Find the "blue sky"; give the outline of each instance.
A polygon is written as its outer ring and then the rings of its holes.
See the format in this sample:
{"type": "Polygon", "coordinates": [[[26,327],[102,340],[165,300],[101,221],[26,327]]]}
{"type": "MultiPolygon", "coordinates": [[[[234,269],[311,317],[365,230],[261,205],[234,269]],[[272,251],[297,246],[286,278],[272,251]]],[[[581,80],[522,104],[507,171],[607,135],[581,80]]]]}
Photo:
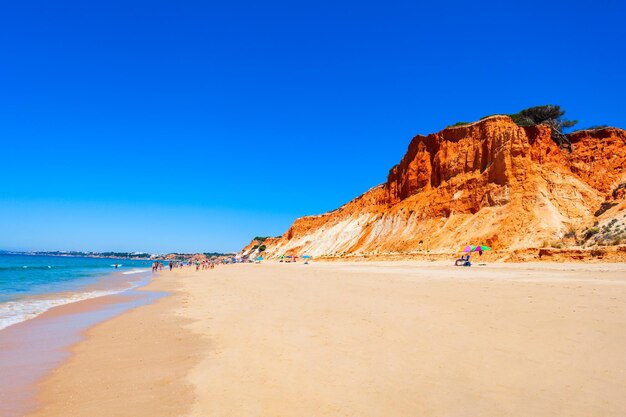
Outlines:
{"type": "Polygon", "coordinates": [[[3,3],[0,18],[0,249],[38,249],[185,251],[238,250],[255,235],[280,235],[296,217],[331,210],[385,180],[388,170],[400,160],[414,134],[435,132],[457,121],[471,121],[488,114],[512,112],[537,104],[558,103],[582,126],[602,124],[626,127],[626,78],[626,36],[622,25],[626,8],[621,1],[570,2],[550,1],[516,3],[502,2],[289,2],[127,1],[87,2],[27,1],[3,3]]]}

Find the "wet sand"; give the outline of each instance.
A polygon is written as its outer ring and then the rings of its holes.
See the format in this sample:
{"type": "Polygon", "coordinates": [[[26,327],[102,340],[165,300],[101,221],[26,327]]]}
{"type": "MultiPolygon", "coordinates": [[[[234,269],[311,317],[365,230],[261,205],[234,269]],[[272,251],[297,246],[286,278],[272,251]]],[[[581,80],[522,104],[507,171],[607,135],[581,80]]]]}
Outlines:
{"type": "MultiPolygon", "coordinates": [[[[103,296],[62,305],[55,307],[32,319],[21,322],[0,330],[0,407],[0,417],[18,417],[37,408],[35,384],[48,372],[61,364],[69,355],[68,348],[81,340],[81,332],[98,323],[119,315],[126,310],[149,303],[165,294],[133,290],[130,286],[148,282],[147,274],[132,275],[114,274],[102,278],[97,282],[81,290],[85,292],[100,290],[127,289],[116,295],[103,296]]],[[[54,297],[62,297],[63,293],[56,293],[54,297]]],[[[67,293],[68,298],[73,293],[67,293]]]]}
{"type": "Polygon", "coordinates": [[[486,267],[456,268],[436,263],[338,263],[235,265],[197,272],[190,269],[162,272],[149,287],[172,295],[120,315],[87,331],[87,339],[72,347],[73,355],[39,385],[42,407],[31,416],[135,416],[221,416],[519,416],[544,415],[591,416],[626,416],[626,264],[500,264],[486,267]]]}

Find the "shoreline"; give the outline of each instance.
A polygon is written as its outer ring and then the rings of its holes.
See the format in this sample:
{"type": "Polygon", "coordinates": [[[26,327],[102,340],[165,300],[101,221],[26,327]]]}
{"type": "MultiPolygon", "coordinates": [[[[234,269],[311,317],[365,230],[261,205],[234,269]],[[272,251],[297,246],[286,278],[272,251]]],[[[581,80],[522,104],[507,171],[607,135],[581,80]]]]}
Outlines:
{"type": "Polygon", "coordinates": [[[33,294],[27,294],[21,297],[0,302],[0,311],[4,310],[5,314],[0,316],[0,331],[36,318],[54,308],[96,298],[119,294],[123,292],[146,284],[149,279],[148,270],[133,270],[103,273],[92,282],[77,288],[33,294]],[[17,306],[21,313],[16,315],[14,306],[17,306]],[[14,314],[6,314],[7,311],[14,314]]]}
{"type": "Polygon", "coordinates": [[[37,407],[36,398],[36,386],[38,382],[70,356],[70,347],[84,339],[84,332],[97,323],[107,320],[128,310],[151,302],[164,294],[143,292],[138,289],[150,282],[150,276],[147,272],[125,274],[122,271],[102,276],[97,281],[82,288],[77,292],[71,291],[59,293],[42,294],[32,300],[66,300],[32,317],[24,319],[0,330],[0,373],[12,377],[0,379],[0,415],[8,417],[21,416],[37,407]],[[70,301],[77,296],[99,294],[104,294],[70,301]]]}
{"type": "Polygon", "coordinates": [[[26,416],[72,415],[77,416],[136,416],[143,415],[172,417],[193,400],[192,390],[187,386],[178,384],[193,362],[195,346],[200,345],[200,341],[189,331],[184,328],[188,321],[176,312],[185,299],[173,281],[168,280],[169,272],[163,271],[153,276],[149,284],[137,290],[144,292],[167,294],[151,303],[127,310],[116,316],[92,326],[84,332],[84,339],[70,347],[71,355],[61,364],[37,383],[39,407],[26,416]],[[77,378],[67,378],[67,374],[81,376],[77,378]],[[170,362],[177,362],[177,367],[170,366],[170,362]],[[189,363],[189,367],[180,367],[184,363],[189,363]],[[95,365],[97,372],[92,372],[95,365]]]}
{"type": "Polygon", "coordinates": [[[32,417],[90,416],[169,417],[179,415],[199,417],[224,416],[379,416],[447,415],[517,416],[567,414],[573,416],[620,416],[626,414],[626,402],[622,394],[626,387],[626,264],[599,263],[591,265],[575,263],[493,264],[477,268],[455,268],[438,262],[349,262],[237,264],[196,272],[191,268],[160,273],[144,290],[166,292],[170,295],[90,327],[83,340],[71,347],[72,355],[38,384],[42,407],[27,416],[32,417]]]}

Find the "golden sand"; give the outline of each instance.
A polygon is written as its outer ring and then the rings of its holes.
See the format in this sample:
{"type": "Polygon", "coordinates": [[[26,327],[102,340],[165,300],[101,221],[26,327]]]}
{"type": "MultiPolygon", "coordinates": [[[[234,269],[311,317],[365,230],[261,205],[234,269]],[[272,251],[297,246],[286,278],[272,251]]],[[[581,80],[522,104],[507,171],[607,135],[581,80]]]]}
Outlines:
{"type": "Polygon", "coordinates": [[[40,384],[43,407],[32,416],[146,417],[175,416],[215,417],[428,416],[626,416],[626,264],[575,265],[571,264],[501,264],[483,267],[457,268],[435,263],[390,263],[337,263],[237,265],[196,272],[192,269],[163,271],[148,288],[171,291],[173,295],[126,313],[90,329],[87,339],[73,347],[74,355],[40,384]]]}

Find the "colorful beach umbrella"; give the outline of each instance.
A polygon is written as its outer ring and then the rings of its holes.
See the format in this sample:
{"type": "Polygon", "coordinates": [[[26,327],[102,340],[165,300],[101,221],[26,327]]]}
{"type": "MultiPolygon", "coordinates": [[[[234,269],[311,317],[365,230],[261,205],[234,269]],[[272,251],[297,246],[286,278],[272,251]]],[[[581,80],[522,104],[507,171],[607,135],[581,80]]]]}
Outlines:
{"type": "Polygon", "coordinates": [[[260,256],[256,258],[257,261],[261,261],[265,259],[261,256],[260,256]]]}
{"type": "Polygon", "coordinates": [[[301,257],[304,259],[309,259],[312,257],[308,255],[305,255],[301,257]]]}
{"type": "Polygon", "coordinates": [[[462,250],[462,252],[479,252],[491,250],[491,248],[487,246],[483,245],[466,245],[462,250]]]}
{"type": "Polygon", "coordinates": [[[482,252],[484,251],[491,250],[491,248],[487,246],[482,245],[478,245],[475,250],[476,251],[478,251],[479,255],[482,256],[482,252]]]}

